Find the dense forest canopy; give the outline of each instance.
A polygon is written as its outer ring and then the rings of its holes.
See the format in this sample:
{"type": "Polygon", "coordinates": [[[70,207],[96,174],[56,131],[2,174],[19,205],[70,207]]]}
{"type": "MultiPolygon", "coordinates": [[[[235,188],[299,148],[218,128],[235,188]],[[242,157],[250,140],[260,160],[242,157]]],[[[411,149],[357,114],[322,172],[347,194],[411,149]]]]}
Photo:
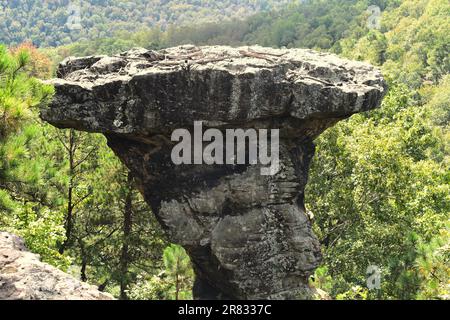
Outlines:
{"type": "Polygon", "coordinates": [[[204,0],[135,0],[131,1],[109,0],[26,0],[0,1],[0,43],[17,44],[30,39],[36,46],[57,46],[70,43],[84,39],[94,39],[113,36],[115,31],[120,30],[137,31],[143,28],[157,26],[164,29],[168,26],[174,24],[179,26],[187,24],[220,21],[229,18],[243,18],[260,11],[280,8],[290,2],[289,0],[228,0],[224,1],[204,0]]]}
{"type": "Polygon", "coordinates": [[[367,8],[374,3],[386,12],[390,12],[394,8],[398,7],[400,2],[396,0],[379,0],[375,1],[363,0],[328,0],[314,0],[316,1],[291,2],[278,10],[258,13],[244,20],[234,19],[222,21],[218,23],[207,23],[181,26],[171,25],[164,31],[160,27],[146,28],[133,33],[128,30],[117,30],[112,38],[99,38],[89,41],[82,41],[58,48],[59,56],[57,60],[68,54],[79,55],[88,55],[96,53],[111,54],[135,46],[139,46],[151,49],[158,49],[183,44],[211,45],[218,44],[238,45],[255,44],[274,47],[294,47],[313,48],[319,50],[329,50],[339,53],[342,39],[358,39],[368,33],[367,22],[368,15],[367,8]]]}
{"type": "Polygon", "coordinates": [[[73,38],[64,25],[67,18],[64,9],[55,6],[68,1],[45,1],[45,6],[38,6],[35,1],[0,1],[5,18],[0,19],[0,40],[11,47],[0,49],[0,100],[3,117],[0,126],[0,228],[12,231],[24,236],[29,246],[47,261],[124,299],[164,299],[189,298],[193,274],[182,248],[168,244],[133,184],[133,179],[108,148],[103,137],[72,131],[60,131],[38,120],[36,106],[47,102],[52,89],[39,83],[32,77],[49,78],[55,63],[68,55],[111,54],[137,46],[153,49],[188,43],[245,45],[250,44],[278,47],[302,47],[330,51],[348,58],[367,61],[380,67],[391,88],[380,109],[353,117],[328,130],[316,140],[317,148],[306,196],[307,207],[314,215],[314,228],[320,239],[324,256],[323,264],[311,279],[311,285],[322,289],[338,299],[449,299],[450,132],[450,61],[450,3],[446,0],[311,0],[302,2],[278,1],[82,1],[82,7],[91,9],[81,22],[89,27],[89,37],[81,34],[73,38]],[[366,285],[367,269],[370,265],[379,266],[382,276],[381,289],[369,290],[366,285]],[[380,29],[367,28],[368,8],[373,3],[381,8],[380,29]],[[16,46],[27,38],[38,46],[63,45],[36,50],[30,42],[16,46]],[[241,20],[233,18],[268,9],[241,20]],[[231,17],[228,21],[218,17],[231,17]]]}

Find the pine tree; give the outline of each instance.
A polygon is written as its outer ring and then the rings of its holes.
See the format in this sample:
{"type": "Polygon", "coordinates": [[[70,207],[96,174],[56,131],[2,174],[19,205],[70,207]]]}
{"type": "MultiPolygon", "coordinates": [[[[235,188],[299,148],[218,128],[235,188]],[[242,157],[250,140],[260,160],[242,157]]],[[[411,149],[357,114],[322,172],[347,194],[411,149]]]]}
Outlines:
{"type": "Polygon", "coordinates": [[[190,260],[185,251],[182,247],[174,244],[172,244],[164,250],[163,258],[165,269],[166,274],[169,278],[174,288],[174,300],[179,300],[180,298],[184,298],[187,292],[190,288],[192,277],[192,270],[190,260]]]}

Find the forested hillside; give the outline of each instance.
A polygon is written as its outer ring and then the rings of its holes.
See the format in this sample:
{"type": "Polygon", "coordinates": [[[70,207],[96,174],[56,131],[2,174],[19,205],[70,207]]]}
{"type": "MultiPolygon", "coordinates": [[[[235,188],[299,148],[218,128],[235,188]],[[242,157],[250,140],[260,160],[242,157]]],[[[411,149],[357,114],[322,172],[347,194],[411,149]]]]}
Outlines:
{"type": "Polygon", "coordinates": [[[62,54],[88,55],[95,53],[111,54],[134,46],[138,46],[155,49],[190,43],[201,45],[222,44],[236,45],[255,44],[278,47],[303,47],[323,49],[329,49],[337,44],[337,41],[353,34],[367,34],[366,21],[368,16],[366,12],[368,6],[372,3],[378,4],[382,8],[388,10],[399,5],[398,1],[338,0],[317,0],[300,2],[292,1],[287,5],[280,6],[279,10],[259,13],[244,20],[234,19],[230,21],[224,21],[184,26],[172,25],[165,31],[158,27],[133,32],[129,30],[119,30],[113,38],[97,38],[91,41],[82,41],[60,48],[62,54]]]}
{"type": "MultiPolygon", "coordinates": [[[[277,47],[304,47],[330,51],[348,58],[367,61],[380,67],[391,88],[380,109],[353,117],[328,130],[316,140],[317,147],[306,195],[307,208],[314,214],[313,224],[322,246],[324,262],[311,279],[311,285],[323,289],[336,299],[449,299],[450,259],[450,160],[449,156],[450,84],[450,3],[446,0],[348,0],[311,0],[271,12],[259,13],[243,20],[166,28],[154,27],[133,32],[135,24],[133,18],[123,16],[123,21],[134,26],[110,36],[109,27],[89,41],[71,42],[63,30],[54,34],[33,30],[44,18],[24,29],[30,35],[14,37],[4,19],[0,19],[1,40],[7,44],[0,52],[0,96],[2,119],[0,126],[0,227],[24,236],[32,250],[41,254],[45,260],[123,298],[166,299],[189,298],[193,272],[182,248],[168,245],[126,170],[107,147],[103,137],[74,131],[59,131],[38,120],[36,107],[48,100],[52,89],[35,81],[33,77],[49,78],[53,63],[71,54],[115,53],[136,46],[157,49],[184,43],[245,45],[254,44],[277,47]],[[381,29],[368,29],[366,8],[374,2],[381,8],[381,29]],[[368,290],[366,268],[371,265],[379,267],[382,277],[380,290],[368,290]],[[29,44],[16,47],[13,43],[21,41],[28,36],[38,45],[69,44],[37,51],[29,44]]],[[[201,17],[213,17],[220,12],[210,8],[220,1],[198,2],[206,10],[201,17]]],[[[9,7],[25,5],[25,1],[7,1],[9,7]]],[[[165,22],[184,21],[166,17],[165,22]]],[[[92,28],[103,28],[101,21],[92,28]]],[[[164,8],[175,1],[162,3],[164,8]]],[[[95,1],[100,6],[107,2],[95,1]]],[[[14,15],[8,14],[10,23],[14,15]]]]}
{"type": "Polygon", "coordinates": [[[328,0],[313,0],[315,1],[292,2],[276,11],[262,12],[243,20],[235,19],[218,23],[208,23],[182,26],[172,25],[166,31],[158,27],[131,32],[127,30],[116,31],[115,37],[99,38],[89,41],[81,41],[53,50],[50,54],[59,60],[69,54],[76,55],[88,55],[96,53],[112,54],[136,46],[152,49],[158,49],[183,44],[211,45],[218,44],[240,45],[253,44],[275,47],[294,47],[313,48],[319,50],[330,50],[337,53],[341,52],[339,40],[359,38],[368,33],[367,22],[368,17],[367,8],[372,4],[378,5],[385,13],[399,6],[401,1],[395,0],[379,0],[375,1],[363,0],[328,0]]]}
{"type": "Polygon", "coordinates": [[[26,0],[5,0],[0,2],[0,43],[17,44],[26,40],[31,40],[36,46],[57,46],[70,43],[84,39],[94,39],[114,36],[115,32],[120,30],[135,31],[155,26],[160,27],[164,29],[170,25],[175,24],[179,26],[187,24],[218,21],[222,21],[232,17],[243,18],[260,11],[282,7],[291,1],[285,0],[228,0],[224,1],[204,0],[137,0],[131,1],[109,0],[26,0]]]}

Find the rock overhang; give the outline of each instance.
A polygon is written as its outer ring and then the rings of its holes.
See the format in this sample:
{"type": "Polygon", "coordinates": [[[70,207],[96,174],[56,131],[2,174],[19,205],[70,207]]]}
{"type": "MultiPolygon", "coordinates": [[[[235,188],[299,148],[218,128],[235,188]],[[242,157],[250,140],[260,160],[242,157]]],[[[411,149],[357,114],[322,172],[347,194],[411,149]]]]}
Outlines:
{"type": "Polygon", "coordinates": [[[246,127],[257,121],[272,127],[288,122],[295,126],[301,126],[305,121],[327,119],[343,119],[355,113],[377,108],[386,90],[386,85],[379,70],[365,63],[346,60],[331,54],[304,49],[273,49],[256,46],[234,48],[222,46],[201,47],[182,46],[158,51],[134,49],[113,57],[95,56],[80,58],[69,58],[63,61],[58,70],[59,78],[52,81],[56,91],[55,99],[41,114],[43,119],[59,127],[72,127],[84,131],[124,134],[132,136],[144,136],[150,133],[166,133],[176,128],[192,126],[194,121],[203,121],[206,127],[246,127]]]}

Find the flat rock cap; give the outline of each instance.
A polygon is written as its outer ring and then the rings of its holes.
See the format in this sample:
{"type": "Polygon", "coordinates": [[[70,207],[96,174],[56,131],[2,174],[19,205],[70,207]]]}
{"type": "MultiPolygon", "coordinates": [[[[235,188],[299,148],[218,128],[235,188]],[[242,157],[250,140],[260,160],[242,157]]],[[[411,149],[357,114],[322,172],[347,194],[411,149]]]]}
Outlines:
{"type": "Polygon", "coordinates": [[[234,48],[226,46],[199,46],[186,45],[157,51],[136,48],[115,56],[93,56],[81,58],[66,58],[58,68],[58,79],[53,80],[56,92],[53,102],[41,114],[43,119],[61,128],[69,127],[84,131],[138,135],[168,131],[173,129],[192,125],[194,121],[204,121],[206,126],[239,126],[263,119],[284,119],[291,118],[303,120],[341,118],[378,107],[386,91],[386,85],[379,70],[368,64],[346,60],[331,54],[302,49],[275,49],[256,46],[234,48]]]}

